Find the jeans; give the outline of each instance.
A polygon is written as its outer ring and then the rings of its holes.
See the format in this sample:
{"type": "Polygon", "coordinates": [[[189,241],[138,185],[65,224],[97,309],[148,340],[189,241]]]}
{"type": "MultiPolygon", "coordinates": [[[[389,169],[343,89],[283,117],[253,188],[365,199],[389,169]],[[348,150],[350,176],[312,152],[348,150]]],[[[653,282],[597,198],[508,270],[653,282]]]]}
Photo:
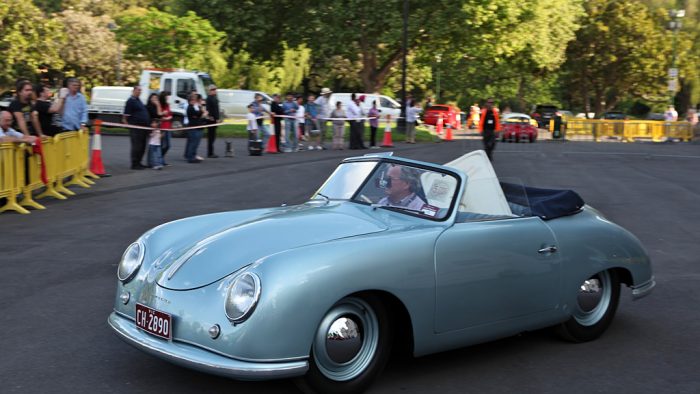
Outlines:
{"type": "Polygon", "coordinates": [[[164,165],[163,160],[161,149],[161,145],[149,145],[148,162],[148,167],[161,167],[164,165]]]}
{"type": "Polygon", "coordinates": [[[161,137],[162,135],[161,142],[161,151],[163,159],[163,163],[164,162],[164,158],[166,154],[169,150],[171,146],[171,131],[166,131],[162,130],[161,137]]]}
{"type": "Polygon", "coordinates": [[[285,121],[285,130],[287,142],[286,147],[291,149],[293,151],[298,149],[297,125],[296,120],[287,118],[285,121]]]}
{"type": "Polygon", "coordinates": [[[197,153],[198,148],[203,135],[202,129],[194,129],[187,132],[187,141],[185,149],[185,159],[188,161],[192,161],[196,159],[197,153]]]}
{"type": "Polygon", "coordinates": [[[267,152],[267,145],[270,137],[270,133],[268,127],[268,126],[263,123],[259,125],[259,138],[262,139],[262,144],[263,152],[267,152]]]}

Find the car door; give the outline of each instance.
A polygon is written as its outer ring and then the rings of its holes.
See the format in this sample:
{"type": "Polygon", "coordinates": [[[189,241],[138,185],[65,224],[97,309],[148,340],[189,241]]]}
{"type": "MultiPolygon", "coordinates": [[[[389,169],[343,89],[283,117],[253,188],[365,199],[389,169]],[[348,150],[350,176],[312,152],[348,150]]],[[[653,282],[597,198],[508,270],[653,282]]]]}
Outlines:
{"type": "Polygon", "coordinates": [[[436,287],[436,315],[435,328],[438,333],[467,328],[495,322],[501,322],[554,309],[559,301],[560,259],[556,247],[555,237],[547,225],[538,216],[507,219],[457,223],[445,231],[437,240],[435,253],[436,287]]]}

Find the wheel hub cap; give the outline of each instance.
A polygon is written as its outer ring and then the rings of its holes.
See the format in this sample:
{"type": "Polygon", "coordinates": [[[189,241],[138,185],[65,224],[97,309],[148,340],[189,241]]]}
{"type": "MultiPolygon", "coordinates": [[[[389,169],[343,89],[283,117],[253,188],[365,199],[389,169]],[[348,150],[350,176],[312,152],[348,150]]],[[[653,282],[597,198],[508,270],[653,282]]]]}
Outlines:
{"type": "Polygon", "coordinates": [[[341,364],[351,361],[358,353],[362,346],[362,334],[360,325],[349,317],[341,317],[332,323],[326,335],[326,350],[330,359],[335,362],[341,364]]]}

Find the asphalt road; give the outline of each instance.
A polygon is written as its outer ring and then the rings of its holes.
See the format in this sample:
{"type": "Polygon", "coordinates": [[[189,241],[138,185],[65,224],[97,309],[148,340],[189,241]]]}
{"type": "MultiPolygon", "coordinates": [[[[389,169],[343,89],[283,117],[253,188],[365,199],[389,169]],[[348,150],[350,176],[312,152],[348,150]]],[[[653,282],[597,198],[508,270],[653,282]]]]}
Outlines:
{"type": "MultiPolygon", "coordinates": [[[[248,158],[242,140],[234,140],[236,156],[187,165],[181,158],[183,141],[177,139],[169,161],[174,164],[163,171],[129,171],[127,137],[106,137],[103,142],[106,167],[114,176],[100,180],[90,189],[74,189],[79,194],[66,201],[46,201],[47,210],[27,215],[0,213],[0,392],[39,393],[175,393],[227,391],[241,393],[296,393],[291,381],[238,382],[190,371],[146,355],[119,340],[105,324],[115,296],[116,266],[125,247],[147,229],[167,221],[204,213],[302,202],[323,182],[340,160],[352,151],[316,151],[248,158]]],[[[576,345],[560,341],[546,330],[528,333],[490,343],[406,361],[392,361],[370,393],[521,393],[618,392],[700,393],[700,344],[700,264],[700,209],[700,146],[685,144],[560,143],[540,142],[533,144],[498,144],[494,165],[500,177],[515,177],[532,186],[570,188],[579,192],[585,201],[637,235],[648,249],[654,264],[657,287],[652,295],[634,303],[625,288],[617,315],[609,331],[597,341],[576,345]]],[[[481,146],[478,140],[462,140],[450,143],[406,145],[397,143],[396,155],[444,163],[481,146]]]]}

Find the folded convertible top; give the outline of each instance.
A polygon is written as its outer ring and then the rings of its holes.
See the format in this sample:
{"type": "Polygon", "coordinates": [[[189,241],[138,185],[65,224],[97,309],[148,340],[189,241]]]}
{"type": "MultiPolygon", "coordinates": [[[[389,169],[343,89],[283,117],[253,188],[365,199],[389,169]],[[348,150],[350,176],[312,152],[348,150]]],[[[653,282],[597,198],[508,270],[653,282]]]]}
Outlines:
{"type": "Polygon", "coordinates": [[[578,213],[584,205],[584,201],[576,192],[569,190],[543,189],[502,182],[501,186],[508,202],[514,204],[530,208],[531,215],[540,217],[546,220],[554,219],[559,217],[571,215],[578,213]]]}

